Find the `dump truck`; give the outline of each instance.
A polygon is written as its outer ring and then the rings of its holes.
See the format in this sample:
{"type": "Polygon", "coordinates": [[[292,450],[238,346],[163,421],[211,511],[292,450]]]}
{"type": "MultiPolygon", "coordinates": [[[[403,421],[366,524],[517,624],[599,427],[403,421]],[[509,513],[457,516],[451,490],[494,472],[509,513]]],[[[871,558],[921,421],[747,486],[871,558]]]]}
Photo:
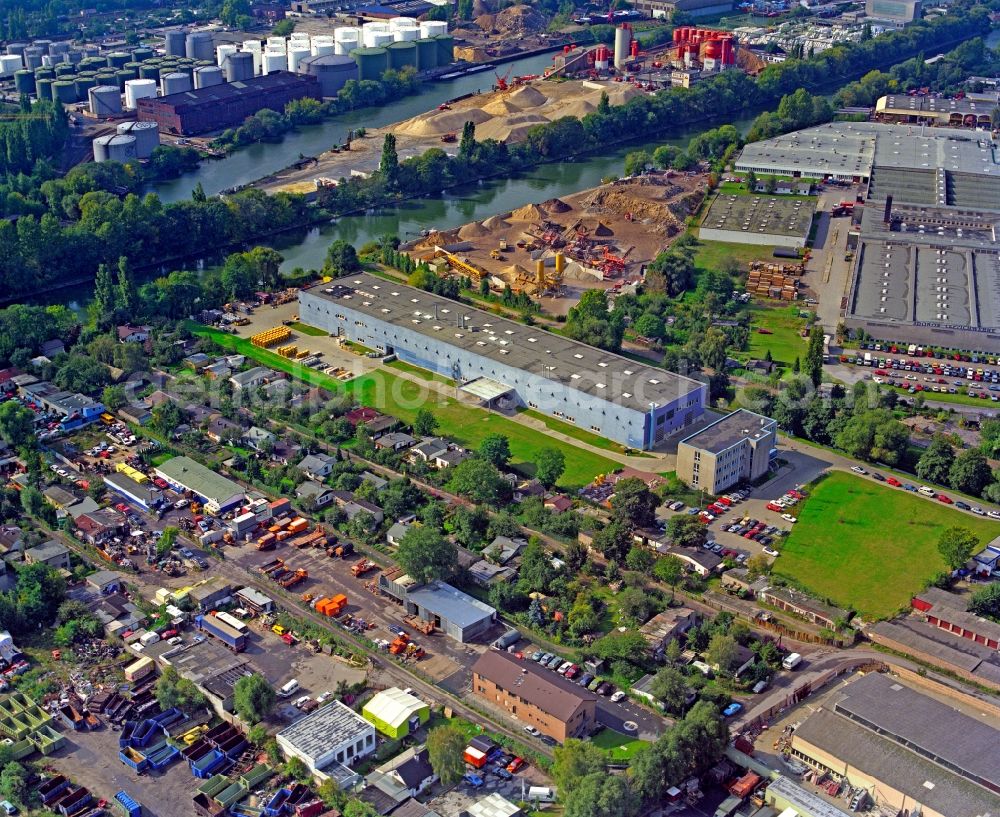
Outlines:
{"type": "Polygon", "coordinates": [[[371,570],[377,567],[375,564],[367,559],[364,558],[352,565],[351,570],[353,576],[358,577],[371,570]]]}
{"type": "Polygon", "coordinates": [[[354,553],[354,547],[352,543],[347,541],[344,541],[334,547],[327,548],[327,555],[332,558],[346,558],[354,553]]]}
{"type": "Polygon", "coordinates": [[[268,575],[284,567],[284,560],[277,558],[259,566],[258,569],[261,573],[268,575]]]}
{"type": "Polygon", "coordinates": [[[288,589],[304,581],[308,576],[308,570],[301,568],[295,571],[295,572],[279,581],[279,584],[284,588],[288,589]]]}
{"type": "Polygon", "coordinates": [[[398,655],[405,653],[407,646],[410,642],[409,636],[404,633],[401,633],[392,641],[389,647],[389,651],[391,654],[398,655]]]}

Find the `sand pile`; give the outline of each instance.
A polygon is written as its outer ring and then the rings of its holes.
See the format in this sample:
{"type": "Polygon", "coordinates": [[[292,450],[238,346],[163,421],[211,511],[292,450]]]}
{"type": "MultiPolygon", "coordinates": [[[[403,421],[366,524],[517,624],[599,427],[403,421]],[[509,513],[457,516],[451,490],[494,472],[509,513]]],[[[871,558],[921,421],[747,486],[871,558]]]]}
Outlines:
{"type": "Polygon", "coordinates": [[[511,226],[510,222],[506,221],[502,215],[495,215],[486,219],[482,222],[482,226],[491,232],[508,228],[511,226]]]}
{"type": "Polygon", "coordinates": [[[525,5],[516,5],[503,10],[493,17],[493,29],[504,35],[513,36],[544,31],[547,25],[546,18],[533,8],[525,5]]]}
{"type": "Polygon", "coordinates": [[[525,268],[520,265],[515,263],[501,270],[500,275],[508,280],[513,281],[520,277],[527,276],[528,272],[525,268]]]}
{"type": "Polygon", "coordinates": [[[546,104],[549,98],[535,87],[530,85],[526,85],[512,92],[507,99],[522,109],[540,106],[546,104]]]}
{"type": "Polygon", "coordinates": [[[476,222],[472,222],[461,227],[458,231],[458,236],[462,239],[469,239],[482,237],[490,234],[490,229],[485,227],[481,224],[476,222]]]}
{"type": "Polygon", "coordinates": [[[535,204],[529,204],[513,211],[510,217],[510,221],[516,221],[531,222],[540,220],[544,218],[546,214],[535,204]]]}
{"type": "Polygon", "coordinates": [[[541,206],[547,213],[556,214],[568,212],[574,208],[560,198],[552,198],[542,203],[541,206]]]}
{"type": "Polygon", "coordinates": [[[549,119],[537,114],[526,113],[503,118],[498,116],[476,129],[476,135],[478,139],[494,139],[498,141],[511,142],[523,141],[527,136],[528,131],[536,125],[549,123],[549,119]]]}
{"type": "MultiPolygon", "coordinates": [[[[677,219],[666,204],[629,195],[617,189],[598,189],[588,202],[588,207],[595,210],[623,215],[630,212],[634,219],[639,221],[649,219],[655,222],[671,223],[677,219]]],[[[594,225],[589,225],[593,231],[594,225]]]]}
{"type": "Polygon", "coordinates": [[[394,129],[398,132],[407,135],[420,137],[433,136],[451,132],[460,132],[467,121],[471,121],[478,125],[491,119],[489,114],[477,108],[471,108],[463,110],[436,112],[415,117],[402,123],[394,129]]]}
{"type": "Polygon", "coordinates": [[[484,33],[494,33],[495,29],[495,15],[488,13],[483,13],[475,17],[474,21],[484,33]]]}
{"type": "Polygon", "coordinates": [[[562,105],[557,106],[550,112],[548,112],[552,119],[557,119],[566,116],[581,118],[597,110],[597,105],[587,100],[575,100],[562,105]]]}
{"type": "Polygon", "coordinates": [[[521,108],[514,104],[510,100],[504,99],[496,99],[481,107],[481,109],[493,116],[505,116],[521,112],[521,108]]]}

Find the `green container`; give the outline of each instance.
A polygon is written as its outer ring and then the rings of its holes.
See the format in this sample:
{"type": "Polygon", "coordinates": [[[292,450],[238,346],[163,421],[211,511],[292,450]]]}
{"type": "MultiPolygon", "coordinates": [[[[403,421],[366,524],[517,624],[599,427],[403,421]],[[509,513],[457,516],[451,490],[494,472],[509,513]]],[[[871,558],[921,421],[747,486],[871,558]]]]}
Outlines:
{"type": "Polygon", "coordinates": [[[35,81],[34,74],[31,70],[23,69],[15,72],[14,77],[15,89],[20,94],[32,94],[35,90],[35,81]]]}
{"type": "Polygon", "coordinates": [[[417,69],[420,71],[426,71],[436,68],[438,64],[438,45],[436,40],[432,38],[423,38],[415,41],[415,45],[417,50],[417,69]]]}
{"type": "Polygon", "coordinates": [[[358,66],[359,80],[380,80],[383,73],[389,68],[389,58],[388,51],[384,48],[359,48],[350,52],[358,66]]]}
{"type": "Polygon", "coordinates": [[[133,59],[132,55],[126,52],[111,52],[106,58],[107,66],[114,69],[117,69],[122,67],[133,59]]]}
{"type": "Polygon", "coordinates": [[[109,85],[117,83],[117,71],[106,70],[97,72],[95,76],[99,84],[109,85]]]}
{"type": "Polygon", "coordinates": [[[107,63],[106,59],[95,57],[87,57],[80,62],[79,67],[81,71],[96,71],[107,67],[107,63]]]}
{"type": "Polygon", "coordinates": [[[125,85],[127,81],[137,78],[129,71],[123,70],[117,72],[116,75],[117,79],[115,84],[117,84],[120,90],[124,91],[125,85]]]}
{"type": "Polygon", "coordinates": [[[54,100],[63,104],[71,104],[76,102],[80,99],[77,94],[75,82],[71,80],[56,80],[51,87],[52,96],[54,100]]]}
{"type": "Polygon", "coordinates": [[[76,66],[67,63],[63,63],[56,66],[54,69],[55,74],[58,79],[68,75],[72,75],[76,73],[76,66]]]}
{"type": "Polygon", "coordinates": [[[54,81],[56,75],[54,69],[50,68],[40,68],[35,70],[35,77],[36,81],[39,79],[53,79],[54,81]]]}
{"type": "Polygon", "coordinates": [[[389,44],[386,48],[389,56],[389,67],[397,71],[407,67],[417,68],[417,47],[413,41],[401,41],[389,44]]]}
{"type": "Polygon", "coordinates": [[[454,61],[454,39],[451,35],[446,34],[435,37],[438,47],[438,51],[437,58],[439,67],[449,65],[454,61]]]}
{"type": "Polygon", "coordinates": [[[131,55],[132,61],[140,62],[154,57],[154,52],[151,48],[145,47],[139,47],[132,50],[131,55]]]}
{"type": "Polygon", "coordinates": [[[40,100],[52,100],[52,86],[54,81],[52,79],[44,78],[36,78],[35,83],[35,91],[36,97],[40,100]]]}
{"type": "Polygon", "coordinates": [[[144,63],[140,69],[139,76],[143,79],[149,79],[158,80],[160,71],[159,64],[155,65],[148,63],[144,63]]]}
{"type": "Polygon", "coordinates": [[[141,69],[141,63],[137,61],[133,61],[125,64],[119,71],[129,71],[133,72],[134,77],[138,78],[140,67],[141,69]]]}
{"type": "Polygon", "coordinates": [[[75,83],[77,94],[79,99],[86,99],[88,90],[100,84],[94,77],[88,77],[78,76],[75,83]]]}

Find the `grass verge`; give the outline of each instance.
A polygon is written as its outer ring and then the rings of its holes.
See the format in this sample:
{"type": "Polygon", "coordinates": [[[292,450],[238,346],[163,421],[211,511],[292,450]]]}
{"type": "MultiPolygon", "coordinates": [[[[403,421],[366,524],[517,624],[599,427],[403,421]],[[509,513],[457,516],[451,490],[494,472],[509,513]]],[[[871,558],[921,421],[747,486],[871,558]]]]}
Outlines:
{"type": "Polygon", "coordinates": [[[769,306],[755,303],[750,309],[752,317],[749,351],[750,358],[763,359],[768,350],[776,363],[790,368],[796,357],[803,358],[807,349],[806,341],[799,333],[805,325],[805,320],[799,316],[799,306],[769,306]],[[770,334],[760,334],[757,329],[767,330],[770,334]]]}
{"type": "Polygon", "coordinates": [[[606,727],[590,739],[594,744],[607,752],[612,761],[631,761],[637,753],[647,742],[618,732],[606,727]]]}
{"type": "Polygon", "coordinates": [[[974,531],[984,545],[1000,533],[1000,523],[966,516],[946,506],[843,472],[832,472],[813,485],[809,499],[799,505],[798,522],[782,547],[774,572],[841,607],[849,607],[870,618],[885,618],[908,606],[911,597],[925,587],[929,579],[946,567],[936,545],[943,529],[957,525],[974,531]]]}
{"type": "Polygon", "coordinates": [[[319,337],[328,335],[329,333],[321,329],[299,322],[292,322],[289,327],[305,335],[319,337]]]}

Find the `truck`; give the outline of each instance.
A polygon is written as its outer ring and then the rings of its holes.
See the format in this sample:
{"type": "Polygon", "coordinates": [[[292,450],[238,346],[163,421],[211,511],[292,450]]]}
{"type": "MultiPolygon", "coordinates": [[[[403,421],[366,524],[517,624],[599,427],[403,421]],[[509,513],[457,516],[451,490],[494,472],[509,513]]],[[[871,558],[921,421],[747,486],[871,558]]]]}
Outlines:
{"type": "Polygon", "coordinates": [[[159,633],[152,631],[148,631],[141,636],[139,640],[143,646],[148,646],[156,643],[161,640],[159,633]]]}
{"type": "Polygon", "coordinates": [[[798,652],[793,652],[786,656],[782,661],[782,667],[786,670],[793,670],[797,668],[802,661],[802,657],[798,652]]]}
{"type": "Polygon", "coordinates": [[[315,606],[316,611],[328,617],[336,617],[341,615],[347,605],[348,599],[344,594],[339,594],[331,597],[320,599],[315,606]]]}
{"type": "Polygon", "coordinates": [[[309,522],[305,518],[297,517],[288,525],[287,530],[292,534],[296,534],[304,532],[309,528],[309,522]]]}
{"type": "Polygon", "coordinates": [[[153,659],[148,656],[144,656],[126,667],[124,673],[126,681],[131,682],[136,682],[146,677],[155,671],[155,663],[153,659]]]}
{"type": "Polygon", "coordinates": [[[355,577],[359,577],[365,573],[376,568],[378,566],[367,559],[364,558],[353,564],[351,568],[352,575],[355,577]]]}
{"type": "Polygon", "coordinates": [[[283,588],[288,589],[304,581],[308,576],[308,570],[301,568],[294,571],[294,572],[280,580],[279,583],[283,588]]]}
{"type": "Polygon", "coordinates": [[[265,575],[269,575],[272,573],[284,568],[284,561],[280,558],[276,558],[268,562],[263,564],[258,567],[258,570],[265,575]]]}
{"type": "Polygon", "coordinates": [[[275,533],[268,532],[259,538],[256,543],[256,549],[259,551],[265,551],[273,549],[276,544],[276,537],[275,533]]]}
{"type": "Polygon", "coordinates": [[[223,611],[217,611],[213,613],[218,619],[231,627],[238,632],[243,633],[249,632],[247,624],[239,619],[235,616],[223,611]]]}
{"type": "Polygon", "coordinates": [[[195,625],[201,630],[208,633],[218,639],[235,652],[241,652],[246,648],[247,635],[236,630],[214,616],[210,615],[200,615],[195,618],[195,625]]]}
{"type": "Polygon", "coordinates": [[[515,629],[511,629],[506,632],[491,645],[496,649],[503,650],[514,645],[521,639],[521,635],[519,631],[515,629]]]}
{"type": "Polygon", "coordinates": [[[121,790],[114,795],[115,806],[117,811],[124,815],[124,817],[141,817],[142,813],[142,806],[125,791],[121,790]]]}

